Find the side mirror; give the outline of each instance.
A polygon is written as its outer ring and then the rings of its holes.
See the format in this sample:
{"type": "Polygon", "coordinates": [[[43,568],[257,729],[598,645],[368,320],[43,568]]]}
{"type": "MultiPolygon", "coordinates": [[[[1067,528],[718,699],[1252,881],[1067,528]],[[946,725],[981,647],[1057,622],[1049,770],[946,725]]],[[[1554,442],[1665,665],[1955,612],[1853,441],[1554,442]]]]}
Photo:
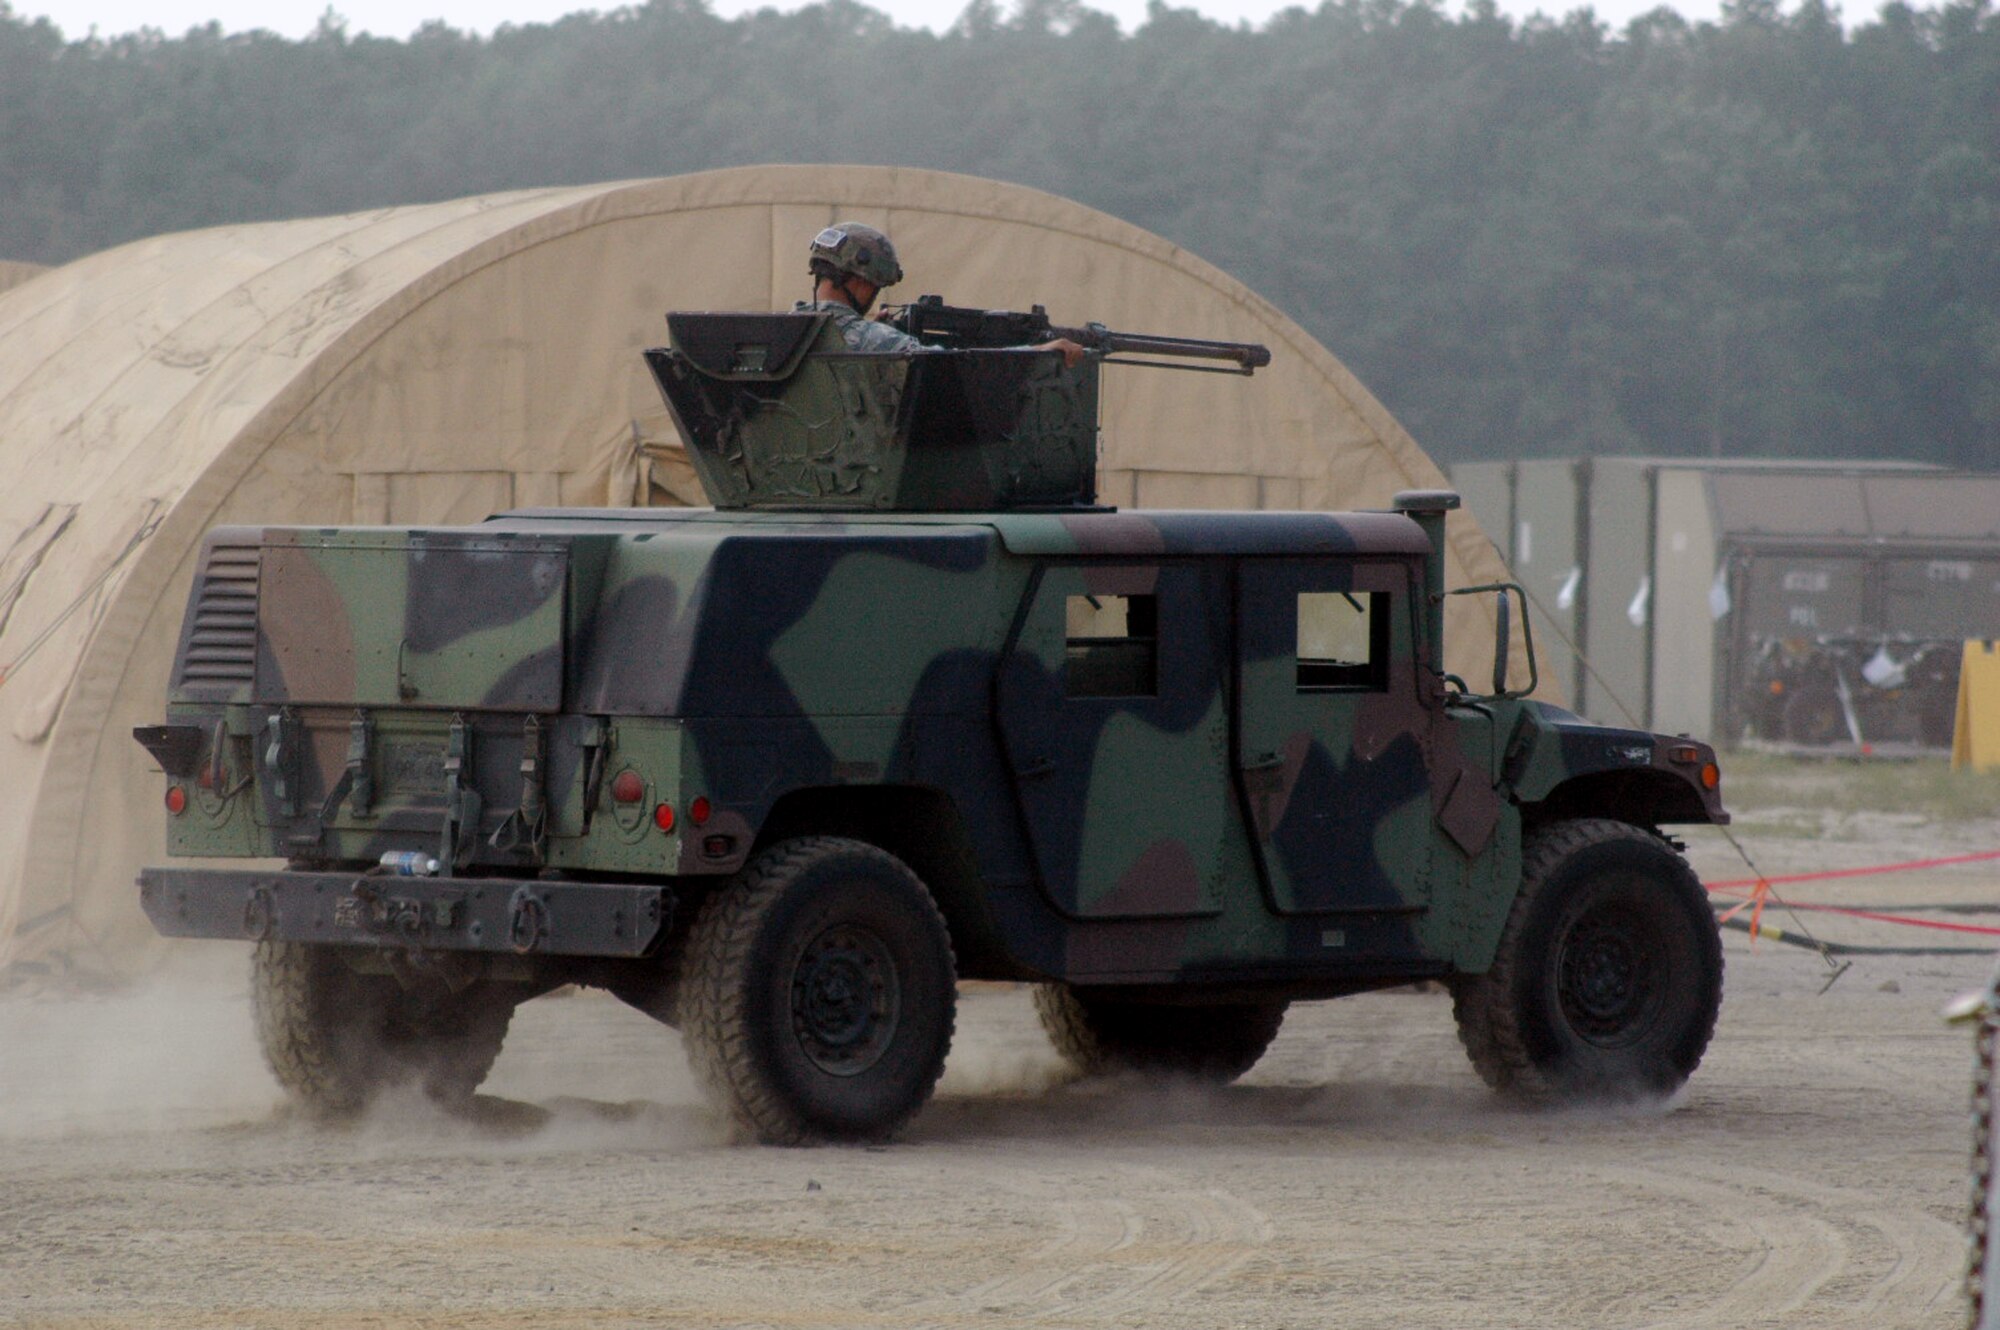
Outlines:
{"type": "Polygon", "coordinates": [[[1520,698],[1533,693],[1539,682],[1538,665],[1533,647],[1532,632],[1524,588],[1512,582],[1481,585],[1457,589],[1447,594],[1462,595],[1494,594],[1498,597],[1495,607],[1495,634],[1491,696],[1504,699],[1520,698]],[[1511,689],[1507,687],[1509,675],[1508,668],[1511,651],[1511,634],[1514,606],[1510,596],[1519,599],[1519,616],[1529,664],[1529,678],[1525,688],[1511,689]]]}

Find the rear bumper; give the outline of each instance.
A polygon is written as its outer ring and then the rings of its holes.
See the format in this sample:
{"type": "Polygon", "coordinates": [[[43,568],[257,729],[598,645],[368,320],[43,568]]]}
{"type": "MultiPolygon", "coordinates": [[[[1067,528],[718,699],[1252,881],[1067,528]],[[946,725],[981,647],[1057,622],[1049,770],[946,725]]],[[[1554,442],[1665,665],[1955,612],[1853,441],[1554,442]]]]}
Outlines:
{"type": "Polygon", "coordinates": [[[162,936],[262,941],[267,940],[551,956],[638,957],[646,954],[671,922],[673,895],[665,886],[492,878],[420,878],[341,872],[146,868],[138,878],[142,907],[162,936]]]}

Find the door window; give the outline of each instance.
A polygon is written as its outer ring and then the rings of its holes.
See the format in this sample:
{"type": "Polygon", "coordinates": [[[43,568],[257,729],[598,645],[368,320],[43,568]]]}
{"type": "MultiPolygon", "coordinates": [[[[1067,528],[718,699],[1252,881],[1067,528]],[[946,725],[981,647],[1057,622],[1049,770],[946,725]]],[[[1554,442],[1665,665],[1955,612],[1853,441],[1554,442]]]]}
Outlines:
{"type": "Polygon", "coordinates": [[[1344,591],[1303,591],[1297,595],[1296,686],[1299,692],[1350,691],[1382,691],[1386,689],[1390,622],[1386,592],[1344,591]]]}

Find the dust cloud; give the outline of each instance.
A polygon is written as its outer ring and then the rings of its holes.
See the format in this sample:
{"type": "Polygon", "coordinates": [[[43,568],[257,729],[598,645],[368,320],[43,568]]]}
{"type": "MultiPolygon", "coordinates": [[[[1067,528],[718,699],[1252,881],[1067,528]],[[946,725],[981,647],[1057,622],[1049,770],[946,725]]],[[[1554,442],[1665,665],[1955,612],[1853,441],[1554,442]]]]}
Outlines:
{"type": "Polygon", "coordinates": [[[705,1109],[673,1033],[601,993],[549,998],[523,1005],[495,1071],[470,1109],[446,1111],[412,1088],[389,1091],[357,1122],[317,1125],[292,1109],[264,1063],[253,1025],[247,952],[240,948],[177,948],[158,972],[105,993],[46,986],[0,990],[0,1140],[22,1141],[254,1127],[332,1134],[356,1155],[380,1157],[425,1148],[521,1153],[698,1147],[718,1143],[721,1129],[705,1109]],[[564,1033],[579,1005],[591,1007],[595,1039],[580,1042],[564,1033]]]}
{"type": "Polygon", "coordinates": [[[523,1158],[592,1152],[673,1152],[714,1147],[727,1142],[727,1125],[709,1111],[674,1032],[608,995],[590,990],[565,990],[524,1004],[517,1010],[500,1058],[472,1105],[445,1109],[410,1085],[385,1091],[358,1122],[333,1129],[347,1133],[343,1147],[358,1158],[392,1158],[431,1148],[461,1157],[523,1158]],[[591,1030],[588,1040],[575,1037],[579,1022],[591,1030]]]}
{"type": "MultiPolygon", "coordinates": [[[[190,948],[147,980],[108,994],[0,993],[0,1141],[248,1127],[329,1134],[353,1157],[382,1159],[425,1150],[513,1157],[581,1152],[703,1150],[733,1142],[728,1126],[707,1107],[674,1032],[601,993],[573,990],[522,1006],[495,1070],[472,1105],[446,1111],[411,1086],[386,1092],[357,1122],[314,1124],[291,1109],[263,1063],[252,1024],[247,958],[237,949],[190,948]],[[581,1016],[592,1037],[574,1037],[581,1016]]],[[[1221,1087],[1133,1076],[1082,1078],[1049,1046],[1024,990],[1007,985],[968,984],[960,1000],[957,1033],[935,1100],[912,1126],[915,1138],[936,1140],[989,1134],[1060,1139],[1105,1129],[1198,1137],[1216,1125],[1367,1130],[1391,1126],[1439,1132],[1509,1133],[1511,1113],[1466,1077],[1441,1085],[1417,1063],[1456,1062],[1443,1013],[1419,1046],[1385,1044],[1365,1027],[1344,1038],[1301,1040],[1282,1033],[1263,1062],[1242,1084],[1221,1087]]],[[[1672,1105],[1636,1104],[1592,1112],[1605,1117],[1656,1115],[1672,1105]]],[[[1399,995],[1377,1001],[1429,1009],[1433,999],[1399,995]]]]}
{"type": "MultiPolygon", "coordinates": [[[[1235,1086],[1073,1078],[1042,1035],[1025,988],[967,983],[941,1092],[893,1146],[803,1151],[729,1148],[688,1071],[678,1035],[598,992],[551,995],[523,1006],[493,1075],[467,1114],[448,1116],[416,1096],[391,1096],[360,1122],[325,1128],[285,1112],[252,1038],[243,948],[213,948],[214,971],[164,976],[105,997],[0,991],[0,1324],[318,1330],[366,1324],[501,1327],[1025,1324],[1176,1329],[1345,1323],[1499,1330],[1555,1325],[1763,1326],[1825,1330],[1943,1330],[1961,1323],[1970,1038],[1937,1018],[1944,1001],[1986,981],[1989,956],[1869,956],[1831,989],[1815,956],[1728,935],[1729,995],[1706,1063],[1674,1105],[1534,1113],[1496,1101],[1473,1074],[1440,996],[1394,991],[1295,1007],[1269,1053],[1235,1086]]],[[[1833,901],[1991,900],[1988,879],[1935,873],[1833,901]]],[[[1891,944],[1890,925],[1828,919],[1829,940],[1891,944]]],[[[1771,854],[1767,871],[1801,871],[1825,845],[1800,841],[1797,859],[1771,854]]],[[[1898,846],[1851,849],[1854,863],[1886,862],[1898,846]]]]}
{"type": "Polygon", "coordinates": [[[148,978],[110,992],[84,993],[26,989],[0,990],[0,1139],[17,1140],[120,1132],[199,1129],[270,1117],[282,1098],[263,1063],[254,1034],[248,992],[248,961],[241,949],[190,948],[148,978]]]}

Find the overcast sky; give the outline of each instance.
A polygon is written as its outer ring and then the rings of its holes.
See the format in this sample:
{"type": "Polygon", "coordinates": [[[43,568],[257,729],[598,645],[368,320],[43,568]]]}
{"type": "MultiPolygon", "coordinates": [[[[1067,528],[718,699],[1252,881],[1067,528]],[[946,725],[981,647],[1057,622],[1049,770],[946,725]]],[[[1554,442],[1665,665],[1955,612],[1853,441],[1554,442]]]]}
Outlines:
{"type": "MultiPolygon", "coordinates": [[[[174,36],[214,19],[230,32],[262,27],[295,38],[310,33],[328,7],[325,0],[8,0],[17,15],[50,17],[68,38],[85,37],[94,26],[101,37],[152,26],[174,36]]],[[[489,33],[498,25],[544,22],[592,5],[571,0],[336,0],[333,9],[346,19],[348,32],[403,38],[427,19],[440,18],[454,28],[489,33]]],[[[901,25],[948,29],[964,6],[964,0],[867,0],[901,25]]],[[[1191,0],[1185,4],[1221,21],[1259,23],[1287,5],[1284,0],[1191,0]]],[[[1617,28],[1637,14],[1659,7],[1660,0],[1600,0],[1592,6],[1600,19],[1617,28]]],[[[1128,32],[1143,22],[1147,0],[1085,0],[1091,7],[1115,15],[1128,32]]],[[[1538,10],[1559,15],[1582,6],[1581,0],[1501,0],[1501,10],[1522,18],[1538,10]]],[[[716,11],[728,17],[765,6],[788,10],[800,8],[804,0],[790,0],[771,6],[756,0],[711,0],[716,11]]],[[[1720,0],[1666,0],[1666,4],[1691,20],[1715,19],[1720,0]]],[[[1459,0],[1446,0],[1451,12],[1459,12],[1459,0]]]]}

